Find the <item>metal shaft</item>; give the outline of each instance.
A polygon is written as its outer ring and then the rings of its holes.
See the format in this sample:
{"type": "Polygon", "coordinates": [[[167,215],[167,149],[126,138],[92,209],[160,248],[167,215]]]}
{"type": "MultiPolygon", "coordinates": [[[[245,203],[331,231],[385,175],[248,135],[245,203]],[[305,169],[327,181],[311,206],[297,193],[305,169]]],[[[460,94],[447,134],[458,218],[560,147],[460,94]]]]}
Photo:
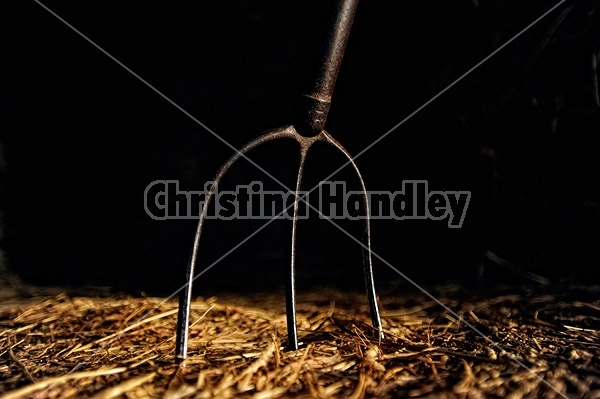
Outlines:
{"type": "Polygon", "coordinates": [[[307,101],[307,113],[304,120],[297,127],[299,132],[304,136],[311,137],[320,133],[324,128],[331,103],[331,99],[343,57],[358,4],[358,0],[340,0],[336,6],[335,19],[329,31],[325,49],[319,73],[313,87],[310,92],[305,94],[307,101]]]}

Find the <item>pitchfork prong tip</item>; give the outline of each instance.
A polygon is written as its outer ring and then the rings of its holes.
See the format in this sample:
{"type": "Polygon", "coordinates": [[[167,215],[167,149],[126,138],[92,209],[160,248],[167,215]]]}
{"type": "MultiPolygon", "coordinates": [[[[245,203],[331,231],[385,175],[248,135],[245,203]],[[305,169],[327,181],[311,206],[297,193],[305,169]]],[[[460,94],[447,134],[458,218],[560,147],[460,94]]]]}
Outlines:
{"type": "Polygon", "coordinates": [[[300,349],[304,347],[305,346],[304,342],[293,342],[292,340],[291,344],[289,341],[285,346],[281,347],[286,351],[295,351],[300,349]]]}

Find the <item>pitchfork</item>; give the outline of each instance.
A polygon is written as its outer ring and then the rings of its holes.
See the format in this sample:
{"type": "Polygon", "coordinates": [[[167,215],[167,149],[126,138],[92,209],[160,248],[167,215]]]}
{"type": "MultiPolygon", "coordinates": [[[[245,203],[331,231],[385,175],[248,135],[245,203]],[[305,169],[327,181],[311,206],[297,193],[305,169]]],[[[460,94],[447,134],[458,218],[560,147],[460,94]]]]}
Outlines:
{"type": "Polygon", "coordinates": [[[341,0],[337,6],[334,22],[328,34],[329,36],[320,71],[312,92],[304,95],[308,102],[307,111],[303,120],[297,124],[283,127],[265,133],[244,146],[224,164],[218,172],[206,196],[196,233],[191,258],[186,270],[186,285],[180,296],[177,328],[176,357],[181,360],[186,358],[188,341],[189,317],[192,294],[192,284],[194,277],[194,269],[198,254],[199,242],[206,216],[208,207],[219,182],[234,163],[252,149],[264,143],[282,138],[289,138],[298,142],[300,151],[300,162],[296,183],[292,228],[291,257],[286,277],[286,307],[288,340],[287,349],[298,350],[298,340],[296,320],[295,276],[296,250],[296,240],[298,216],[299,194],[307,152],[314,143],[320,141],[331,144],[345,155],[354,169],[361,185],[365,215],[364,233],[362,237],[364,273],[373,327],[377,330],[380,340],[383,335],[374,282],[371,255],[369,205],[364,181],[355,162],[347,150],[326,131],[324,127],[330,107],[332,94],[359,0],[341,0]]]}

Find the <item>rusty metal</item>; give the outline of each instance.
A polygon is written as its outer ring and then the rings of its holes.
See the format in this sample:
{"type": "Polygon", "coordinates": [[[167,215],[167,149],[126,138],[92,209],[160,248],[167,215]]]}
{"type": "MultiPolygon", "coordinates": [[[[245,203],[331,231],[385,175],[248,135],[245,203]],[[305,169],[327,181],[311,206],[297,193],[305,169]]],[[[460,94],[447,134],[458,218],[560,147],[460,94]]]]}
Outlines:
{"type": "Polygon", "coordinates": [[[314,85],[305,96],[308,102],[306,118],[298,124],[298,129],[301,134],[308,137],[316,135],[323,131],[330,107],[333,92],[356,11],[358,0],[342,0],[337,3],[336,17],[328,33],[328,37],[318,76],[314,85]]]}
{"type": "Polygon", "coordinates": [[[383,338],[383,333],[377,301],[373,273],[371,251],[370,210],[364,181],[357,166],[348,151],[328,133],[324,129],[331,102],[331,98],[359,0],[342,0],[337,5],[335,20],[330,30],[324,57],[315,86],[304,96],[309,101],[305,117],[295,125],[287,126],[267,132],[244,146],[220,168],[207,194],[196,232],[191,258],[186,269],[186,285],[180,296],[176,342],[176,355],[179,360],[186,359],[189,328],[189,316],[192,294],[192,286],[200,239],[209,206],[215,191],[222,178],[236,161],[254,148],[268,142],[284,138],[295,140],[299,144],[300,156],[300,163],[297,176],[292,224],[291,253],[289,266],[286,276],[286,307],[288,338],[287,349],[292,350],[298,349],[298,339],[296,319],[295,271],[296,267],[296,238],[298,223],[299,192],[301,187],[303,171],[308,150],[316,142],[326,142],[344,154],[354,169],[360,183],[363,195],[363,206],[365,213],[363,238],[363,263],[365,279],[373,327],[377,330],[379,339],[383,338]]]}

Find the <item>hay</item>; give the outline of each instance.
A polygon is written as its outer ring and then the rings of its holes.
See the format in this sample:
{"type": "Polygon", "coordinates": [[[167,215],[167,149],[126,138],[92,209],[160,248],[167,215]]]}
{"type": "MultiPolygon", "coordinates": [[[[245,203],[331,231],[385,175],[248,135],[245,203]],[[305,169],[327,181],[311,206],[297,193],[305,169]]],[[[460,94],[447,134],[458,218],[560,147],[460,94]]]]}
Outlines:
{"type": "Polygon", "coordinates": [[[0,393],[2,399],[41,398],[243,398],[422,397],[467,398],[502,397],[521,398],[600,397],[599,354],[600,300],[594,298],[598,291],[593,290],[584,295],[516,294],[462,301],[453,294],[441,299],[462,318],[503,348],[505,353],[426,296],[414,294],[398,297],[382,296],[383,320],[386,338],[379,343],[370,325],[366,301],[363,295],[331,291],[300,295],[298,306],[298,326],[302,347],[293,353],[282,350],[286,332],[283,294],[244,296],[227,295],[194,301],[191,315],[190,355],[185,363],[179,365],[174,362],[174,340],[177,303],[156,298],[92,298],[63,296],[0,304],[0,393]]]}

